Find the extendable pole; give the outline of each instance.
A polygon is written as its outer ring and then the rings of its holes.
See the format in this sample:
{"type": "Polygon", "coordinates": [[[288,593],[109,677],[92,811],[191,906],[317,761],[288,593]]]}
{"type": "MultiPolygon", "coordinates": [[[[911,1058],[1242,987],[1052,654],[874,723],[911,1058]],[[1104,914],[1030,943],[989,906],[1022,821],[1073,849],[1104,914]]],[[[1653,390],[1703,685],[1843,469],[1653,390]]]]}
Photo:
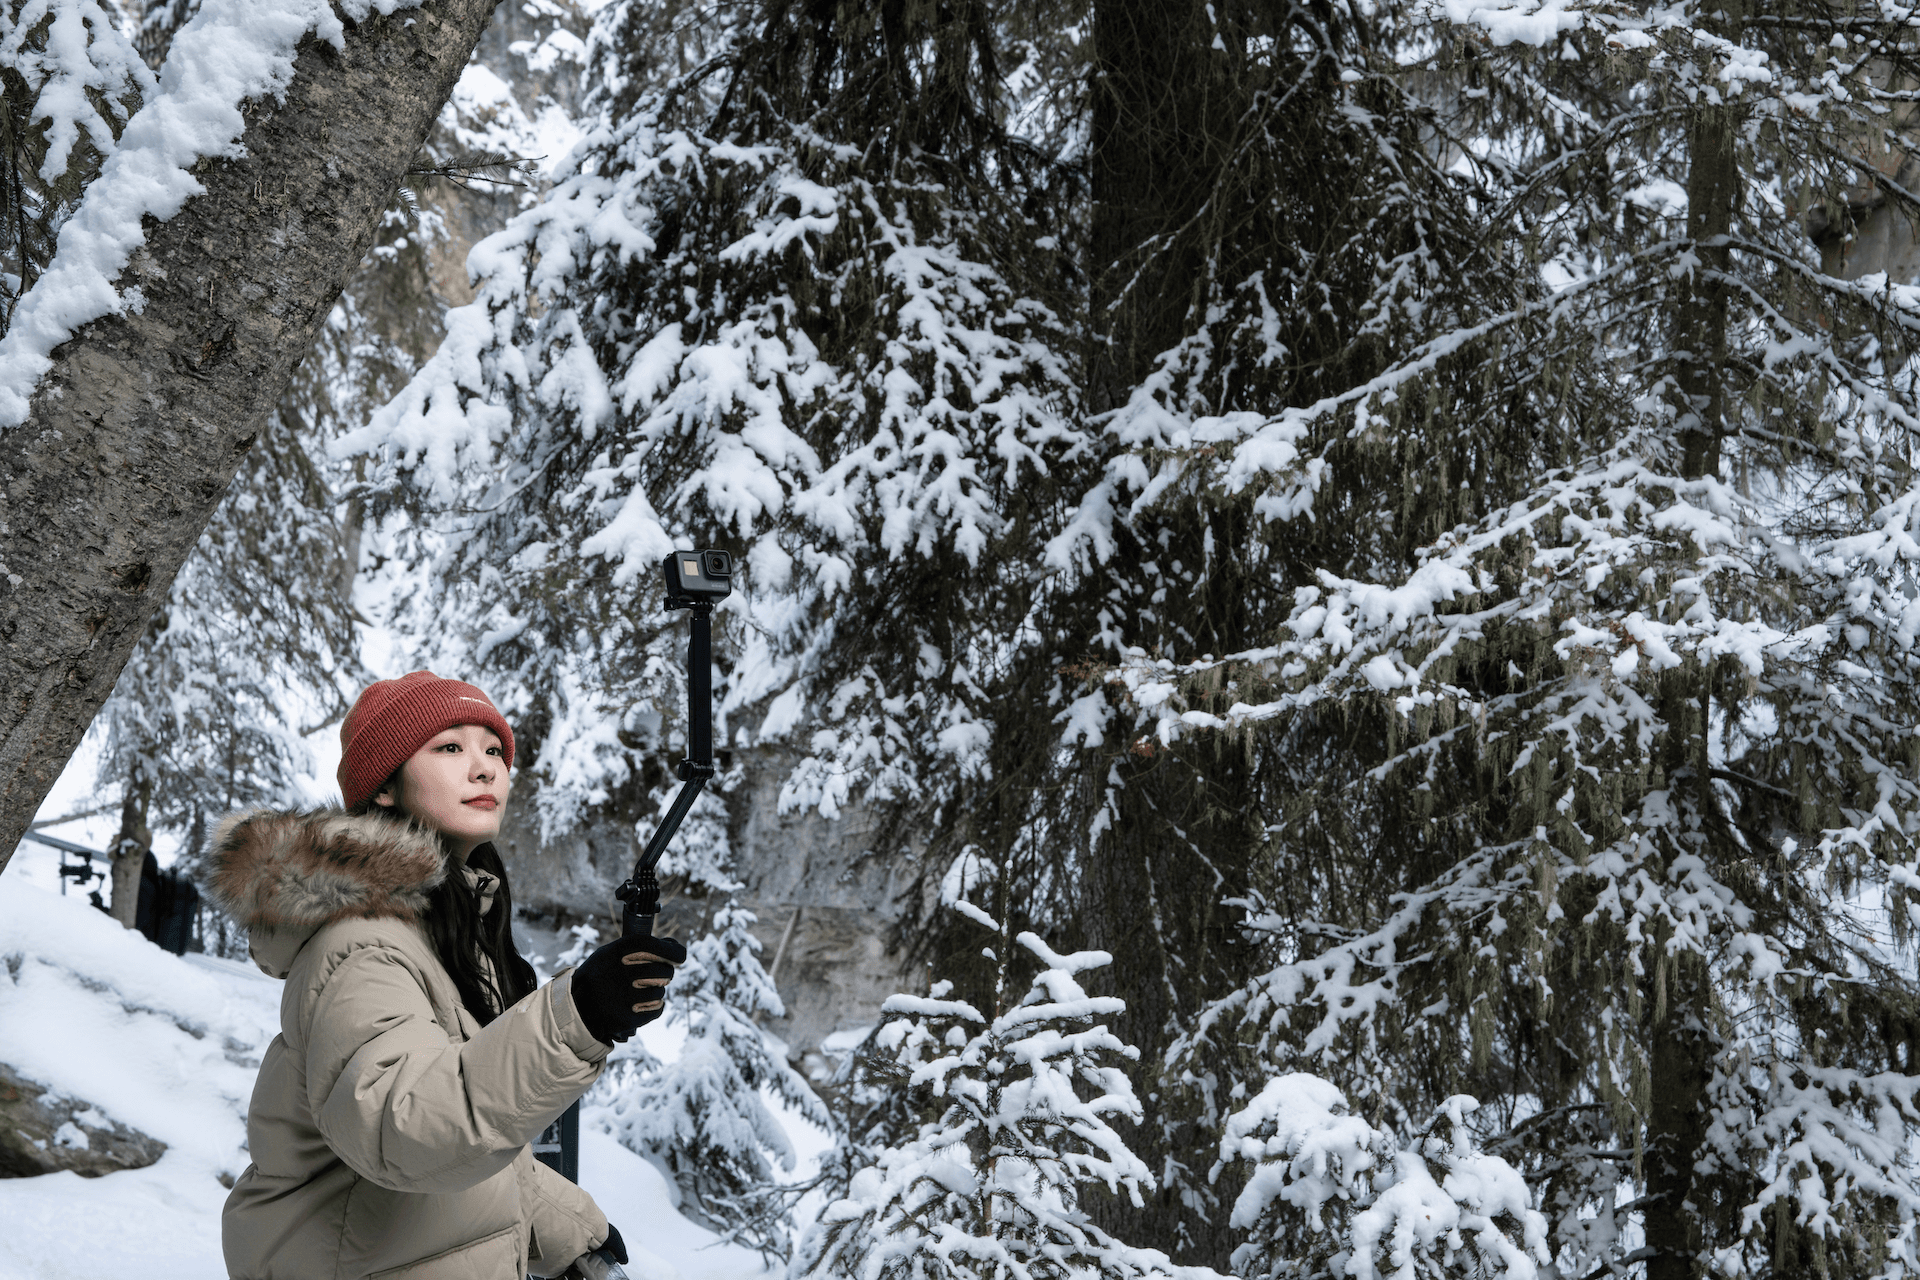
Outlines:
{"type": "Polygon", "coordinates": [[[711,776],[713,759],[711,706],[712,698],[711,629],[711,605],[694,608],[688,652],[687,703],[689,744],[688,759],[682,762],[680,774],[683,780],[690,780],[689,766],[696,770],[704,768],[707,776],[711,776]]]}
{"type": "Polygon", "coordinates": [[[651,936],[658,909],[659,887],[654,868],[714,770],[712,759],[711,603],[704,601],[669,602],[692,611],[692,629],[689,642],[687,684],[688,756],[679,763],[678,776],[683,782],[660,826],[652,833],[637,862],[634,874],[615,891],[623,904],[622,919],[624,937],[651,936]]]}

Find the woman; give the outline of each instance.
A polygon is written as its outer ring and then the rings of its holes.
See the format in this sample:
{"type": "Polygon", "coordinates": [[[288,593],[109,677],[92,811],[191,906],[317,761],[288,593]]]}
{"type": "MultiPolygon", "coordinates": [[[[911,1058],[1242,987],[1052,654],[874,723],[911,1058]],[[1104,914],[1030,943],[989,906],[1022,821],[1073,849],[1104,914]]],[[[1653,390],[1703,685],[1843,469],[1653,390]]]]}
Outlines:
{"type": "Polygon", "coordinates": [[[223,1218],[224,1259],[234,1280],[504,1280],[561,1274],[584,1253],[604,1247],[625,1262],[620,1236],[586,1193],[532,1158],[528,1142],[596,1080],[612,1045],[661,1014],[666,983],[686,952],[670,938],[617,939],[538,990],[532,969],[511,945],[511,900],[494,840],[507,797],[514,738],[502,715],[478,688],[423,671],[368,687],[342,724],[341,811],[243,813],[224,820],[213,841],[211,890],[224,909],[248,926],[252,958],[270,975],[285,978],[280,1033],[265,1052],[247,1120],[251,1164],[233,1188],[223,1218]]]}

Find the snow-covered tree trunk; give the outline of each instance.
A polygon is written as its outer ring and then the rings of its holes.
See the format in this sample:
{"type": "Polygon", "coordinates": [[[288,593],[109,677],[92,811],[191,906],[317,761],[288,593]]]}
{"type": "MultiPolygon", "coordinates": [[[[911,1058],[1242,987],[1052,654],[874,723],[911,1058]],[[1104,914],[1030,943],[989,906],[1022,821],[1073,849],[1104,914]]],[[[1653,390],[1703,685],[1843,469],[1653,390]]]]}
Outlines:
{"type": "MultiPolygon", "coordinates": [[[[124,309],[81,325],[50,352],[52,365],[35,385],[24,423],[0,429],[0,851],[0,870],[114,682],[302,354],[370,243],[380,216],[475,47],[497,0],[438,0],[420,7],[341,5],[366,19],[345,24],[337,45],[310,30],[301,41],[283,97],[250,99],[236,157],[203,156],[191,168],[201,188],[172,217],[147,227],[145,241],[115,279],[124,309]]],[[[333,21],[330,6],[317,5],[315,22],[333,21]]],[[[270,5],[231,18],[244,25],[270,5]]]]}

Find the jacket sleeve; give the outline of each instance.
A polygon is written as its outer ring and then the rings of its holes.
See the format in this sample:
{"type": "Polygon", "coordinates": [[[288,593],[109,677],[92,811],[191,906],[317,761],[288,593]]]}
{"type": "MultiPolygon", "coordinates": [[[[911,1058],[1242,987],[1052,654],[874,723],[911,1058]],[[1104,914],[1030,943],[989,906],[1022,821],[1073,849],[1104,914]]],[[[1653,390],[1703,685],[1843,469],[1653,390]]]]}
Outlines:
{"type": "Polygon", "coordinates": [[[529,1150],[523,1160],[517,1160],[522,1204],[531,1226],[528,1266],[531,1275],[539,1277],[560,1276],[575,1259],[606,1241],[609,1233],[606,1217],[588,1193],[534,1158],[529,1150]]]}
{"type": "Polygon", "coordinates": [[[529,995],[461,1044],[436,1023],[422,976],[398,949],[374,944],[348,950],[313,993],[305,1026],[308,1101],[317,1127],[333,1151],[358,1174],[388,1189],[412,1192],[452,1192],[470,1187],[510,1166],[531,1139],[596,1080],[610,1047],[595,1040],[579,1020],[570,996],[570,972],[529,995]]]}

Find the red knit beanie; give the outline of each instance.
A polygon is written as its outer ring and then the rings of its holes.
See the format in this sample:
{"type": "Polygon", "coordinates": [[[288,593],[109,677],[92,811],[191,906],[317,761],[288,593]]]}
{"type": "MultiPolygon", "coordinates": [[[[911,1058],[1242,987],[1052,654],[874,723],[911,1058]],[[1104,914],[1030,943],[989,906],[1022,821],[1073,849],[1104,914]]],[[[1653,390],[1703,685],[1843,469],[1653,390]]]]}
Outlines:
{"type": "Polygon", "coordinates": [[[441,678],[425,670],[370,685],[357,699],[341,727],[342,758],[336,774],[347,809],[353,809],[371,797],[411,755],[441,731],[470,723],[490,729],[501,739],[506,767],[511,767],[514,750],[513,735],[503,716],[479,688],[464,682],[441,678]]]}

